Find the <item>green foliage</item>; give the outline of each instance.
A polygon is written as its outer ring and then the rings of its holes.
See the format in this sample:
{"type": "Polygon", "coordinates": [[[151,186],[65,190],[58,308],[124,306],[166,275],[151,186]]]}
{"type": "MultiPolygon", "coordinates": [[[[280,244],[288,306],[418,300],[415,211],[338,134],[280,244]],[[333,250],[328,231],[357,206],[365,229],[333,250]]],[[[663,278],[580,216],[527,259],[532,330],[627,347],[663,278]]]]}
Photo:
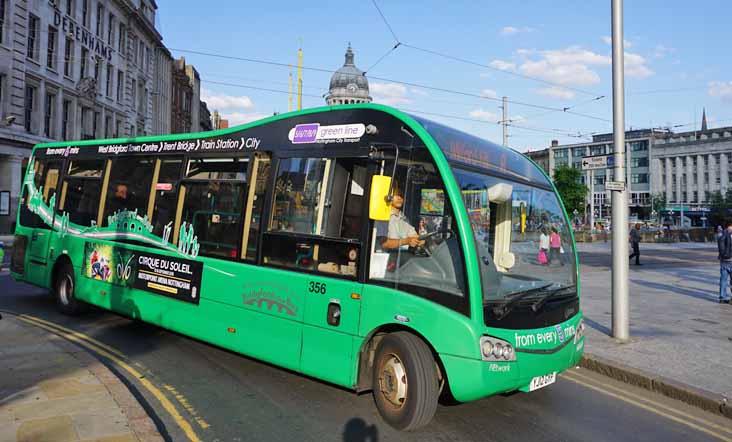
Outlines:
{"type": "Polygon", "coordinates": [[[710,224],[714,226],[719,225],[724,225],[729,222],[732,222],[732,190],[728,190],[725,195],[718,191],[709,194],[709,206],[710,210],[709,219],[710,224]]]}
{"type": "Polygon", "coordinates": [[[667,202],[665,193],[656,193],[651,196],[651,203],[652,207],[657,213],[666,208],[667,202]]]}
{"type": "Polygon", "coordinates": [[[573,168],[565,165],[556,168],[554,172],[553,181],[563,201],[567,211],[571,215],[576,209],[580,215],[585,213],[586,195],[588,191],[587,187],[580,182],[582,172],[578,169],[573,168]]]}

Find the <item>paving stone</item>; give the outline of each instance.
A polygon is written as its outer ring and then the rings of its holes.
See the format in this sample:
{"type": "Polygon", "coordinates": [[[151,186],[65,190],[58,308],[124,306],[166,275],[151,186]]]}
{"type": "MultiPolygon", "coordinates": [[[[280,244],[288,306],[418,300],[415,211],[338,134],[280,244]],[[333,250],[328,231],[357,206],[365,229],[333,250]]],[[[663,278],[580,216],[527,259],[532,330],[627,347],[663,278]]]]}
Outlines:
{"type": "Polygon", "coordinates": [[[105,387],[99,383],[93,384],[81,383],[77,377],[72,379],[56,379],[44,381],[39,384],[39,388],[47,395],[49,399],[54,399],[87,394],[106,390],[105,387]]]}
{"type": "Polygon", "coordinates": [[[78,434],[81,439],[98,439],[103,437],[129,433],[130,429],[127,418],[118,408],[110,408],[104,413],[77,413],[72,415],[73,423],[78,434]]]}
{"type": "Polygon", "coordinates": [[[49,417],[64,414],[79,413],[91,410],[118,407],[106,391],[86,395],[55,399],[31,404],[21,404],[9,406],[9,410],[17,417],[21,419],[28,419],[42,417],[49,417]]]}
{"type": "Polygon", "coordinates": [[[67,415],[55,416],[48,418],[28,420],[22,423],[17,430],[16,436],[17,442],[73,442],[78,441],[77,433],[74,429],[73,423],[71,417],[67,415]]]}
{"type": "Polygon", "coordinates": [[[732,383],[729,376],[729,369],[732,365],[732,305],[718,305],[719,266],[715,244],[641,244],[641,259],[646,265],[639,267],[630,264],[629,279],[630,327],[631,342],[619,345],[611,336],[611,310],[612,300],[609,243],[579,244],[581,267],[582,308],[586,316],[587,334],[586,352],[597,356],[727,397],[732,399],[732,383]]]}

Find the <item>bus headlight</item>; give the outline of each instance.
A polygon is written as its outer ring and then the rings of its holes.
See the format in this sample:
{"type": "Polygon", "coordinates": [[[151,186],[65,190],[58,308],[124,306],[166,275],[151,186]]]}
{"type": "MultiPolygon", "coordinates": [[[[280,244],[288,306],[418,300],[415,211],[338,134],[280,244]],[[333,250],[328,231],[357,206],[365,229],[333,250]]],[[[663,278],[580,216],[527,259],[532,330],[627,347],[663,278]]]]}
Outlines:
{"type": "Polygon", "coordinates": [[[508,361],[515,361],[515,350],[509,342],[497,338],[486,336],[482,336],[480,339],[480,346],[482,358],[485,361],[503,362],[508,361]]]}
{"type": "Polygon", "coordinates": [[[574,337],[574,343],[577,344],[581,339],[584,335],[585,327],[584,321],[585,320],[581,319],[576,328],[576,331],[574,337]]]}

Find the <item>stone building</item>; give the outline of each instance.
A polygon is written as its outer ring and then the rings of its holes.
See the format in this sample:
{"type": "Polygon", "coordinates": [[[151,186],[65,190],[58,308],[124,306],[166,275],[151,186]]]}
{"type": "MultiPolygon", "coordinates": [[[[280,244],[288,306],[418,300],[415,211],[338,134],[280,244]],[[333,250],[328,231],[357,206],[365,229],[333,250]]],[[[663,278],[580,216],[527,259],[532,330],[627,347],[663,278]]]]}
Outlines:
{"type": "Polygon", "coordinates": [[[185,60],[182,56],[180,59],[174,60],[171,79],[172,89],[171,131],[171,133],[186,133],[191,132],[192,124],[192,117],[191,112],[193,103],[192,99],[193,95],[193,88],[186,72],[186,67],[185,60]]]}
{"type": "Polygon", "coordinates": [[[166,121],[170,121],[170,107],[166,102],[170,76],[157,75],[159,69],[166,69],[166,61],[170,56],[162,47],[162,37],[155,27],[156,3],[152,0],[0,0],[0,191],[10,191],[10,215],[0,215],[0,234],[11,232],[21,187],[21,176],[33,145],[54,140],[71,140],[148,135],[167,132],[166,121]]]}
{"type": "Polygon", "coordinates": [[[539,165],[546,173],[550,174],[549,161],[549,156],[550,148],[543,149],[534,151],[528,151],[523,154],[539,165]]]}
{"type": "Polygon", "coordinates": [[[327,105],[366,103],[372,102],[372,98],[369,94],[369,84],[364,72],[357,68],[354,63],[354,54],[349,43],[345,56],[345,64],[335,72],[331,78],[329,90],[326,96],[326,101],[327,105]]]}

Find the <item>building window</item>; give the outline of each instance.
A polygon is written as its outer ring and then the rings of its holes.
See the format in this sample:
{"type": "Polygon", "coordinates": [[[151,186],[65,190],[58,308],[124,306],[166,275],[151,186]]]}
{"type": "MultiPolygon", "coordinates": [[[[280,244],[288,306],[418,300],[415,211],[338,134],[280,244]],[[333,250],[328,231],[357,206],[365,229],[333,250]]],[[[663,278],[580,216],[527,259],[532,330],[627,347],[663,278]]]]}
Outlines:
{"type": "Polygon", "coordinates": [[[598,146],[591,146],[590,150],[590,154],[593,155],[604,155],[605,153],[605,145],[602,145],[598,146]]]}
{"type": "Polygon", "coordinates": [[[137,40],[136,36],[132,35],[130,38],[130,46],[131,50],[132,60],[135,65],[138,61],[137,56],[137,40]]]}
{"type": "Polygon", "coordinates": [[[568,149],[563,149],[559,150],[555,150],[554,153],[554,157],[555,159],[564,158],[568,158],[568,149]]]}
{"type": "Polygon", "coordinates": [[[67,141],[69,138],[70,132],[69,127],[70,121],[70,111],[72,103],[70,100],[63,100],[62,111],[62,128],[61,126],[62,134],[62,140],[67,141]]]}
{"type": "Polygon", "coordinates": [[[32,124],[32,118],[34,109],[36,88],[30,85],[27,85],[25,91],[25,100],[24,123],[24,127],[27,132],[32,132],[33,125],[32,124]]]}
{"type": "Polygon", "coordinates": [[[135,58],[135,61],[139,63],[140,66],[144,67],[145,60],[144,59],[144,44],[142,40],[141,39],[138,43],[138,52],[135,58]]]}
{"type": "Polygon", "coordinates": [[[102,38],[104,33],[104,7],[100,2],[97,6],[96,27],[96,33],[97,37],[102,38]]]}
{"type": "Polygon", "coordinates": [[[90,26],[90,17],[89,4],[89,0],[82,0],[82,22],[84,27],[89,28],[90,26]]]}
{"type": "Polygon", "coordinates": [[[112,121],[113,121],[111,116],[106,116],[105,118],[104,137],[108,139],[112,137],[112,129],[113,129],[112,125],[112,121]]]}
{"type": "Polygon", "coordinates": [[[106,96],[110,98],[112,97],[113,83],[113,79],[114,69],[112,65],[108,63],[106,74],[106,96]]]}
{"type": "Polygon", "coordinates": [[[639,141],[631,142],[630,145],[631,151],[636,152],[643,151],[647,151],[648,149],[648,142],[649,141],[645,140],[643,141],[639,141]]]}
{"type": "Polygon", "coordinates": [[[38,56],[38,41],[39,23],[39,19],[33,15],[29,15],[28,22],[27,54],[27,57],[31,59],[37,60],[38,56]]]}
{"type": "Polygon", "coordinates": [[[55,95],[51,94],[46,94],[45,100],[44,121],[44,135],[49,138],[54,138],[54,133],[53,126],[55,110],[55,95]]]}
{"type": "Polygon", "coordinates": [[[48,68],[55,70],[57,63],[56,59],[57,43],[57,35],[58,33],[56,28],[49,26],[48,29],[48,36],[47,59],[47,64],[48,68]]]}
{"type": "Polygon", "coordinates": [[[64,61],[64,74],[66,77],[73,78],[73,66],[72,62],[73,46],[73,40],[69,38],[66,38],[65,44],[64,61]]]}
{"type": "Polygon", "coordinates": [[[114,136],[116,137],[120,137],[122,133],[122,122],[121,120],[117,120],[115,124],[115,131],[114,136]]]}
{"type": "Polygon", "coordinates": [[[648,157],[642,157],[640,158],[631,158],[631,167],[648,167],[649,163],[649,161],[648,157]]]}
{"type": "Polygon", "coordinates": [[[115,17],[112,13],[110,13],[108,19],[108,30],[107,41],[109,45],[113,45],[115,17]]]}
{"type": "Polygon", "coordinates": [[[66,0],[65,5],[66,3],[66,15],[74,17],[73,16],[73,0],[66,0]]]}
{"type": "Polygon", "coordinates": [[[122,55],[126,55],[125,49],[126,27],[123,23],[119,23],[119,31],[118,52],[122,55]]]}
{"type": "Polygon", "coordinates": [[[101,64],[98,58],[94,60],[94,78],[97,84],[99,84],[101,65],[101,64]]]}
{"type": "Polygon", "coordinates": [[[7,0],[0,0],[0,44],[4,43],[4,33],[5,27],[4,29],[6,11],[7,7],[7,0]]]}
{"type": "Polygon", "coordinates": [[[634,184],[639,184],[648,183],[648,174],[642,173],[638,174],[632,174],[631,177],[631,183],[634,184]]]}
{"type": "Polygon", "coordinates": [[[131,100],[133,107],[137,102],[137,81],[133,78],[131,81],[131,100]]]}
{"type": "Polygon", "coordinates": [[[601,175],[599,176],[595,176],[594,179],[594,184],[597,185],[604,185],[605,181],[605,176],[601,175]]]}
{"type": "Polygon", "coordinates": [[[93,114],[92,129],[92,134],[93,138],[97,138],[99,134],[100,113],[98,112],[94,112],[93,114]]]}
{"type": "Polygon", "coordinates": [[[124,74],[122,70],[118,70],[117,75],[117,101],[120,102],[123,100],[124,80],[124,74]]]}
{"type": "Polygon", "coordinates": [[[80,62],[81,66],[80,78],[85,78],[87,74],[87,66],[89,55],[88,49],[82,47],[81,52],[81,58],[80,62]]]}

